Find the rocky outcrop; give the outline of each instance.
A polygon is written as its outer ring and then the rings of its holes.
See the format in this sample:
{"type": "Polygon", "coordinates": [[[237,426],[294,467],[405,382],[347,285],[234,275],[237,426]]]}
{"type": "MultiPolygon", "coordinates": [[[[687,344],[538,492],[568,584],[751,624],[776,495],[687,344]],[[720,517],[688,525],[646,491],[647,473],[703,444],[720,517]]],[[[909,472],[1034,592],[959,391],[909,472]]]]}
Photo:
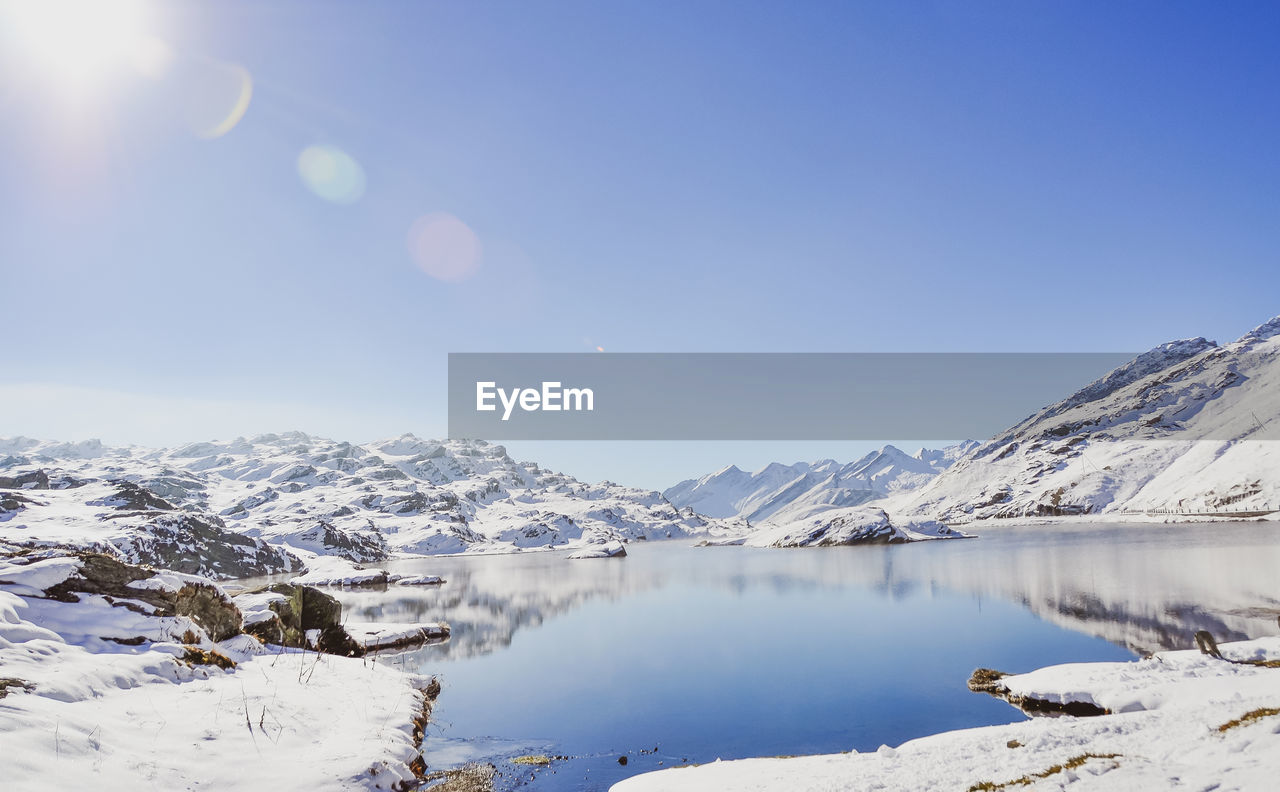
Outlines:
{"type": "Polygon", "coordinates": [[[132,534],[113,543],[130,558],[140,563],[190,574],[197,574],[219,579],[250,577],[289,571],[299,568],[302,564],[289,552],[258,539],[230,530],[218,517],[173,512],[148,518],[132,534]]]}
{"type": "Polygon", "coordinates": [[[323,652],[348,656],[364,655],[364,648],[349,635],[341,623],[342,607],[337,599],[313,587],[288,583],[275,583],[237,596],[236,601],[245,608],[245,631],[257,637],[265,643],[289,647],[310,648],[323,652]]]}
{"type": "Polygon", "coordinates": [[[99,595],[122,607],[137,608],[136,602],[144,603],[152,609],[149,616],[186,616],[203,628],[213,642],[224,640],[241,633],[241,613],[224,591],[215,585],[194,579],[172,581],[158,580],[156,571],[125,563],[104,554],[78,553],[73,556],[80,561],[78,569],[63,580],[47,588],[44,593],[47,598],[67,602],[79,602],[81,595],[99,595]]]}
{"type": "Polygon", "coordinates": [[[624,545],[617,541],[585,547],[569,554],[566,558],[575,560],[582,559],[617,558],[626,557],[627,553],[624,545]]]}

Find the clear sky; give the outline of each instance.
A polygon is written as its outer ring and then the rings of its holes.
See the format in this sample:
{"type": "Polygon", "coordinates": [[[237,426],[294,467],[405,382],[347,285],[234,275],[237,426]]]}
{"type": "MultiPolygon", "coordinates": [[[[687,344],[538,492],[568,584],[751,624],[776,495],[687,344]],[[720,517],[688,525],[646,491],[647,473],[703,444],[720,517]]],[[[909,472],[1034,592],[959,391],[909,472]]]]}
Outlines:
{"type": "MultiPolygon", "coordinates": [[[[403,432],[442,435],[445,353],[457,351],[1137,351],[1193,334],[1227,341],[1280,312],[1280,47],[1280,5],[1272,2],[914,2],[319,2],[312,0],[103,3],[0,1],[0,309],[7,342],[0,371],[0,434],[163,443],[292,428],[359,441],[403,432]]],[[[604,446],[512,444],[512,450],[579,476],[657,485],[728,464],[855,454],[864,448],[808,444],[700,447],[647,443],[604,446]]]]}

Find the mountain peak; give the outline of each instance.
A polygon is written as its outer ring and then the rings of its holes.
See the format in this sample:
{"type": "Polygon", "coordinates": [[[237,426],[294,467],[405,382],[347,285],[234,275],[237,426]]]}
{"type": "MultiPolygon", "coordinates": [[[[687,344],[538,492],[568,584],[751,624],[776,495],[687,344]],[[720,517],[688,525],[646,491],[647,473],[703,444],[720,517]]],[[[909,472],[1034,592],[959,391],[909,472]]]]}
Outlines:
{"type": "Polygon", "coordinates": [[[1280,335],[1280,316],[1278,316],[1255,328],[1240,339],[1241,342],[1265,340],[1280,335]]]}

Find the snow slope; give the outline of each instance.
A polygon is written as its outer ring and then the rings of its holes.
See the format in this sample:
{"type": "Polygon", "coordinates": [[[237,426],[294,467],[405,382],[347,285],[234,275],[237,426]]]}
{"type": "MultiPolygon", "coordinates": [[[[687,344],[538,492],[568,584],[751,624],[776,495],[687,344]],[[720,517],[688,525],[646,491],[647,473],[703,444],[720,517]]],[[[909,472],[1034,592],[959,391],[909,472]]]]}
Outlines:
{"type": "Polygon", "coordinates": [[[248,576],[299,569],[316,554],[341,556],[355,562],[379,561],[395,555],[492,551],[742,532],[741,523],[704,519],[691,511],[675,509],[660,493],[605,483],[592,485],[509,457],[503,447],[479,441],[430,441],[407,435],[365,446],[288,433],[222,442],[197,443],[173,449],[111,448],[94,441],[76,444],[39,442],[25,438],[0,440],[0,540],[23,546],[77,546],[115,553],[128,560],[221,577],[248,576]]]}
{"type": "Polygon", "coordinates": [[[768,521],[781,524],[802,519],[824,509],[856,506],[893,493],[916,488],[931,480],[976,444],[970,442],[940,450],[923,449],[910,456],[890,444],[853,462],[842,464],[832,460],[786,465],[776,462],[750,474],[732,466],[697,479],[685,480],[664,491],[663,495],[672,503],[714,517],[742,517],[753,522],[768,521]]]}
{"type": "MultiPolygon", "coordinates": [[[[1126,790],[1197,789],[1265,790],[1274,788],[1280,764],[1280,669],[1215,660],[1193,650],[1164,653],[1132,663],[1093,663],[1056,666],[999,680],[1016,694],[1047,701],[1091,703],[1117,713],[1089,718],[1038,718],[1009,725],[942,733],[869,753],[741,760],[670,769],[631,778],[614,785],[611,792],[783,792],[829,792],[877,789],[885,791],[1035,789],[1126,790]]],[[[1280,637],[1221,645],[1226,658],[1280,661],[1280,637]]]]}
{"type": "Polygon", "coordinates": [[[1206,514],[1280,511],[1280,333],[1280,316],[1223,347],[1201,338],[1163,344],[976,448],[923,487],[890,498],[888,511],[958,522],[991,518],[1167,512],[1206,514]]]}
{"type": "Polygon", "coordinates": [[[58,589],[79,574],[84,560],[38,554],[0,558],[0,756],[4,756],[4,789],[170,789],[383,790],[407,788],[417,782],[411,764],[418,761],[429,681],[373,662],[268,646],[239,632],[240,616],[221,589],[205,578],[133,569],[134,574],[151,575],[127,584],[145,598],[148,591],[202,590],[214,609],[224,608],[235,621],[216,630],[197,616],[167,614],[146,601],[83,593],[69,595],[58,589]]]}

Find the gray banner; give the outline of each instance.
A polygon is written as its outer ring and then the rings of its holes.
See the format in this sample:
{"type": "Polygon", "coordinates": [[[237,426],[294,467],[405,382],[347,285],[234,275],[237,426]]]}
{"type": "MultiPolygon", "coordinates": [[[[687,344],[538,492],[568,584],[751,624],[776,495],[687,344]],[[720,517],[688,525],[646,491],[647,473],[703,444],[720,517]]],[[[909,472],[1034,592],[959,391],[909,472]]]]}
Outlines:
{"type": "Polygon", "coordinates": [[[987,438],[1071,394],[1135,356],[1124,353],[450,353],[448,392],[449,436],[501,440],[854,440],[897,441],[987,438]]]}

